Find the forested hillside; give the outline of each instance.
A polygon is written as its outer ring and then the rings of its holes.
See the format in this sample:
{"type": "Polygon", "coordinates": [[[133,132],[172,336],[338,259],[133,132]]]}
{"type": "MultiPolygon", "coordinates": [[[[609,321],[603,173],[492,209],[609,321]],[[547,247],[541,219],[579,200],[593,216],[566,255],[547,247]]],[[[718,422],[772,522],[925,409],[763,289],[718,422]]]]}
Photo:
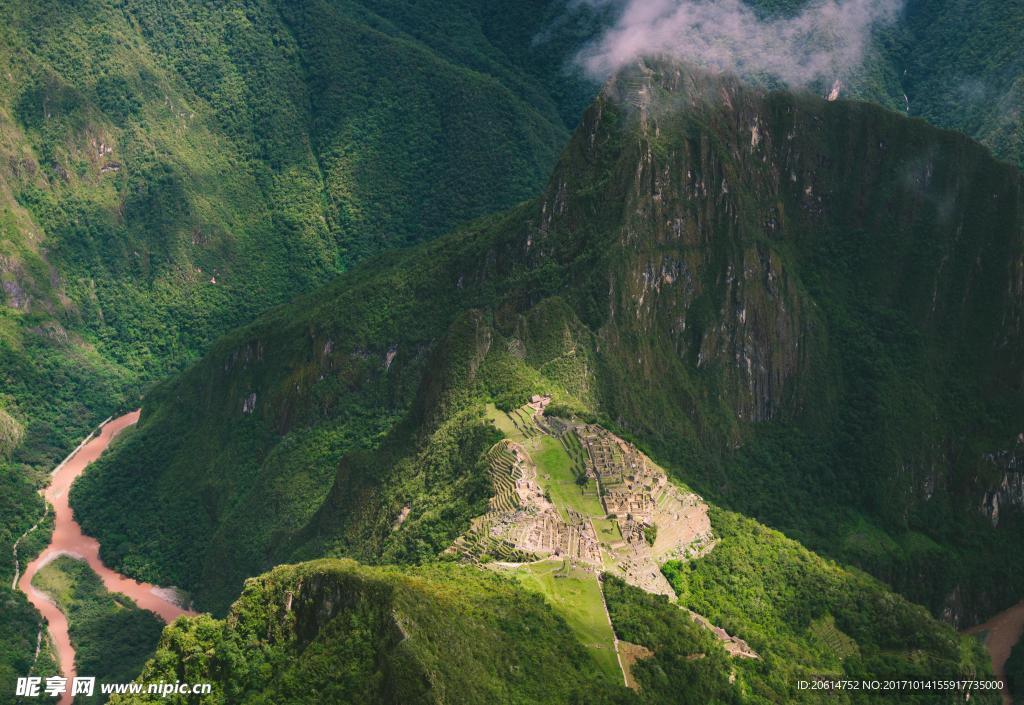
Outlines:
{"type": "MultiPolygon", "coordinates": [[[[135,396],[140,383],[177,368],[225,330],[320,283],[372,252],[438,235],[453,226],[535,195],[595,88],[572,61],[578,51],[615,21],[614,6],[490,0],[453,3],[276,2],[265,0],[175,5],[136,0],[115,6],[95,0],[79,4],[8,2],[3,9],[0,105],[0,277],[5,305],[0,310],[0,407],[26,431],[18,456],[27,463],[51,462],[94,422],[135,396]]],[[[1021,4],[911,0],[895,25],[878,29],[864,67],[852,67],[842,95],[868,99],[974,136],[1007,161],[1021,163],[1021,4]]],[[[803,3],[755,2],[767,14],[797,12],[803,3]]]]}
{"type": "Polygon", "coordinates": [[[912,115],[922,117],[940,126],[965,132],[990,148],[996,156],[1024,168],[1024,50],[1024,2],[1013,0],[1005,2],[951,2],[943,0],[908,0],[905,23],[909,39],[899,43],[900,64],[904,72],[902,81],[912,115]]]}
{"type": "MultiPolygon", "coordinates": [[[[852,575],[746,525],[725,540],[755,540],[758,551],[737,544],[754,564],[803,568],[810,589],[822,588],[818,605],[787,603],[771,626],[782,630],[779,638],[765,637],[766,660],[732,660],[716,640],[675,605],[606,576],[602,588],[615,632],[645,654],[633,667],[639,689],[627,690],[620,680],[605,676],[562,619],[539,594],[493,572],[451,564],[413,568],[367,567],[345,560],[325,560],[280,567],[249,582],[225,619],[185,618],[165,630],[155,656],[142,673],[143,682],[213,682],[213,693],[203,699],[215,705],[229,702],[418,704],[439,703],[515,703],[657,705],[804,703],[822,702],[822,692],[798,688],[799,679],[884,672],[892,678],[967,677],[986,673],[978,647],[867,579],[852,575]],[[823,609],[849,599],[862,600],[841,624],[857,637],[846,636],[823,609]],[[828,623],[831,635],[853,650],[837,654],[819,637],[818,623],[828,623]],[[869,605],[876,620],[864,620],[856,608],[869,605]]],[[[823,696],[836,703],[890,703],[891,693],[842,691],[823,696]]],[[[907,694],[900,702],[928,704],[960,702],[960,693],[907,694]]],[[[114,696],[111,703],[188,703],[187,696],[114,696]]],[[[997,693],[976,692],[971,702],[996,703],[997,693]]],[[[721,599],[724,593],[708,590],[710,600],[721,599]]]]}
{"type": "MultiPolygon", "coordinates": [[[[600,78],[581,74],[577,54],[617,21],[618,3],[551,0],[237,0],[210,2],[0,2],[0,545],[0,683],[31,668],[38,624],[9,579],[46,541],[51,526],[37,492],[50,470],[102,417],[146,401],[142,425],[75,490],[75,506],[87,531],[101,537],[105,558],[127,573],[192,590],[200,606],[224,613],[245,579],[284,561],[345,554],[372,563],[433,561],[486,505],[488,488],[480,455],[495,439],[481,412],[487,402],[511,407],[538,391],[634,440],[723,508],[751,515],[833,558],[862,567],[954,624],[970,623],[1022,594],[1024,567],[1011,559],[1022,535],[1021,183],[1024,160],[1024,2],[907,0],[893,22],[873,29],[865,60],[842,76],[839,103],[755,89],[657,61],[637,63],[609,83],[570,140],[600,78]],[[972,136],[995,155],[962,137],[848,98],[869,101],[972,136]]],[[[803,0],[749,0],[763,19],[798,14],[803,0]]],[[[44,643],[35,669],[52,663],[44,643]]],[[[771,76],[745,76],[779,90],[771,76]]]]}
{"type": "MultiPolygon", "coordinates": [[[[901,2],[849,0],[835,4],[835,8],[856,8],[844,17],[855,22],[870,12],[888,18],[867,26],[837,27],[841,35],[867,30],[870,36],[858,63],[839,67],[837,75],[820,75],[808,86],[825,96],[836,86],[840,96],[874,102],[910,116],[924,118],[936,126],[961,131],[988,147],[999,158],[1024,168],[1024,51],[1024,4],[1023,0],[966,2],[962,0],[905,0],[901,2]],[[893,9],[891,17],[884,8],[893,9]]],[[[771,21],[796,17],[806,10],[822,5],[806,0],[745,0],[743,5],[754,8],[756,17],[765,22],[764,26],[743,28],[751,37],[769,36],[780,31],[771,21]]],[[[781,63],[798,64],[803,43],[814,41],[810,36],[790,47],[780,35],[777,46],[769,42],[764,51],[777,52],[784,46],[794,53],[781,63]]],[[[747,70],[743,78],[779,87],[778,80],[768,72],[747,70]]],[[[743,35],[737,28],[696,28],[698,32],[730,38],[743,35]]],[[[721,22],[732,19],[748,26],[754,19],[726,10],[721,22]]],[[[725,2],[716,6],[730,8],[736,4],[725,2]]],[[[680,0],[680,5],[702,6],[680,0]]],[[[639,0],[627,6],[643,7],[639,0]]],[[[597,3],[607,8],[614,3],[597,3]]]]}
{"type": "MultiPolygon", "coordinates": [[[[3,218],[0,263],[5,305],[0,314],[0,366],[5,382],[0,405],[27,430],[18,457],[28,462],[51,461],[103,413],[125,402],[139,383],[183,364],[221,332],[320,283],[374,251],[434,236],[456,224],[536,194],[588,96],[580,80],[560,73],[570,48],[556,35],[545,51],[528,53],[531,30],[512,38],[483,22],[486,7],[388,4],[250,2],[170,5],[145,1],[124,3],[18,3],[6,5],[0,68],[6,77],[0,98],[3,218]]],[[[545,3],[523,4],[519,12],[537,26],[551,14],[545,3]]]]}
{"type": "Polygon", "coordinates": [[[1004,499],[995,515],[986,504],[1014,472],[1007,463],[1023,420],[1020,404],[1022,267],[1021,174],[963,137],[868,105],[763,91],[664,64],[629,71],[610,84],[586,116],[540,199],[417,249],[387,255],[354,270],[315,296],[276,311],[219,342],[203,362],[151,393],[139,428],[75,487],[72,500],[85,529],[101,538],[106,559],[138,577],[195,590],[200,605],[222,611],[245,577],[282,561],[332,552],[387,562],[423,561],[443,550],[487,499],[479,455],[494,441],[477,419],[485,399],[512,406],[542,387],[574,407],[590,409],[633,438],[707,496],[785,530],[817,549],[862,566],[952,621],[970,621],[1019,595],[1022,569],[1009,559],[1020,532],[1020,510],[1004,499]],[[390,529],[403,504],[412,508],[400,531],[390,529]]]}
{"type": "MultiPolygon", "coordinates": [[[[513,3],[520,33],[508,33],[493,24],[493,7],[480,3],[240,2],[165,3],[146,0],[118,2],[0,2],[0,497],[0,593],[13,607],[0,615],[4,684],[9,663],[26,673],[38,632],[23,597],[7,592],[13,572],[12,544],[45,514],[36,490],[56,463],[103,417],[138,402],[143,386],[195,358],[221,333],[325,281],[380,249],[429,238],[460,222],[531,197],[541,187],[590,92],[581,78],[561,72],[576,33],[586,31],[589,9],[536,46],[532,38],[559,9],[546,2],[513,3]]],[[[47,539],[46,521],[19,545],[22,566],[47,539]]]]}

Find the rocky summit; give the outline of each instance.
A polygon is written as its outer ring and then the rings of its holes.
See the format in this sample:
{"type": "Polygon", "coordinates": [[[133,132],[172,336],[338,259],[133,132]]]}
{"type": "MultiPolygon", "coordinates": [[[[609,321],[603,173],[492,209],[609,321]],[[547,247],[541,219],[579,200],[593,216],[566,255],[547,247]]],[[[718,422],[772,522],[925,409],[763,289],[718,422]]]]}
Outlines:
{"type": "MultiPolygon", "coordinates": [[[[621,3],[381,2],[109,3],[99,1],[0,9],[0,73],[0,302],[0,535],[10,547],[0,568],[0,702],[27,702],[33,678],[89,676],[139,687],[93,696],[114,703],[630,703],[963,703],[966,686],[875,689],[870,683],[971,683],[971,703],[1012,702],[1024,673],[1017,634],[1024,573],[1024,177],[1019,169],[1014,3],[964,13],[950,2],[804,4],[800,1],[621,3]],[[741,62],[694,66],[669,40],[708,13],[745,17],[744,32],[781,32],[776,49],[837,20],[866,34],[831,38],[857,49],[857,64],[797,85],[741,62]],[[608,51],[665,23],[655,51],[608,51]],[[612,75],[587,73],[601,51],[612,75]]],[[[707,34],[730,52],[728,23],[707,34]]]]}

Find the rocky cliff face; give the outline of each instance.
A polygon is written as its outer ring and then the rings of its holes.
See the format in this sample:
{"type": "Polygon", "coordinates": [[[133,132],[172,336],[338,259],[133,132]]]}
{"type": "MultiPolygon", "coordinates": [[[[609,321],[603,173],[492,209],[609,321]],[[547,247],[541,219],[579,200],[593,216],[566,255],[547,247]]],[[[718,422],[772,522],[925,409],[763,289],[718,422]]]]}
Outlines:
{"type": "MultiPolygon", "coordinates": [[[[614,78],[586,117],[540,205],[536,231],[527,234],[526,248],[558,255],[568,239],[580,249],[596,245],[611,253],[606,261],[605,327],[667,337],[680,358],[696,369],[720,368],[730,381],[730,404],[739,418],[761,422],[779,415],[800,371],[828,352],[813,279],[825,265],[843,277],[827,283],[834,289],[863,287],[865,296],[905,314],[912,325],[948,349],[964,342],[949,335],[981,332],[972,314],[979,313],[990,327],[969,344],[984,348],[1012,384],[1020,385],[1022,320],[1020,174],[1001,165],[990,175],[983,150],[951,134],[929,130],[924,140],[921,125],[862,104],[827,102],[748,88],[738,82],[651,61],[614,78]],[[860,272],[839,257],[866,259],[860,272]]],[[[799,411],[801,394],[793,394],[789,412],[799,411]]]]}
{"type": "MultiPolygon", "coordinates": [[[[799,425],[831,449],[821,488],[836,482],[855,489],[856,505],[881,517],[893,532],[921,530],[934,536],[937,523],[968,535],[976,529],[979,503],[994,524],[999,506],[1020,510],[1011,447],[1024,421],[1020,392],[1024,379],[1024,216],[1024,181],[1017,170],[991,161],[983,149],[953,134],[932,130],[863,104],[840,104],[751,89],[733,81],[651,61],[616,77],[586,117],[541,204],[536,247],[592,242],[597,229],[607,282],[596,332],[614,381],[604,403],[626,426],[652,434],[664,433],[664,409],[688,410],[700,437],[718,446],[746,444],[766,420],[799,425]],[[983,439],[1004,449],[992,456],[977,445],[983,439]],[[641,402],[624,390],[639,386],[646,392],[641,402]],[[596,164],[603,181],[580,164],[596,164]],[[993,472],[994,457],[1003,459],[1004,471],[993,472]]],[[[718,481],[725,488],[743,474],[718,481]]]]}
{"type": "Polygon", "coordinates": [[[981,503],[981,511],[989,518],[994,528],[998,527],[1003,513],[1024,510],[1024,434],[1020,434],[1012,448],[984,455],[984,462],[994,470],[996,480],[993,484],[991,480],[981,503]]]}
{"type": "Polygon", "coordinates": [[[427,246],[374,262],[223,341],[200,365],[150,396],[138,441],[91,474],[75,502],[89,531],[165,537],[160,524],[180,525],[194,548],[218,534],[216,553],[193,558],[183,539],[118,541],[110,549],[125,570],[135,561],[169,574],[159,579],[196,588],[210,577],[196,563],[252,575],[296,545],[402,560],[421,559],[459,533],[476,471],[469,449],[482,441],[470,430],[473,405],[548,390],[565,402],[594,411],[645,445],[707,495],[798,534],[812,545],[859,564],[936,609],[959,586],[965,619],[1012,595],[1017,570],[997,559],[1017,539],[1018,523],[978,511],[1005,482],[983,455],[1010,446],[1024,424],[1020,394],[1024,364],[1024,179],[964,137],[864,104],[753,89],[731,79],[652,60],[614,78],[586,114],[539,199],[427,246]],[[127,503],[138,516],[115,517],[103,510],[104,494],[129,485],[139,497],[127,503]],[[242,525],[225,522],[268,500],[278,511],[244,525],[249,539],[235,551],[242,525]],[[200,521],[187,520],[198,485],[217,488],[200,521]],[[395,536],[388,529],[414,486],[420,498],[395,536]],[[197,447],[217,450],[197,459],[197,447]]]}

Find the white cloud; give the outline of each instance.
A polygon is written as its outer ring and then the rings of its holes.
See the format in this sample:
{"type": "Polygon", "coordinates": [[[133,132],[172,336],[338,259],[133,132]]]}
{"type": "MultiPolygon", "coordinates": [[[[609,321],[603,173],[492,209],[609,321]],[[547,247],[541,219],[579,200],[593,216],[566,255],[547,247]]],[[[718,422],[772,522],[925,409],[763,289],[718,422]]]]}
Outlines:
{"type": "Polygon", "coordinates": [[[771,76],[792,85],[806,85],[819,80],[830,81],[844,76],[861,63],[875,25],[893,21],[900,10],[902,0],[828,0],[813,2],[793,16],[762,19],[740,0],[582,0],[596,6],[616,5],[622,8],[617,22],[601,36],[582,50],[576,59],[591,76],[602,79],[643,56],[664,55],[713,70],[728,71],[744,76],[771,76]]]}

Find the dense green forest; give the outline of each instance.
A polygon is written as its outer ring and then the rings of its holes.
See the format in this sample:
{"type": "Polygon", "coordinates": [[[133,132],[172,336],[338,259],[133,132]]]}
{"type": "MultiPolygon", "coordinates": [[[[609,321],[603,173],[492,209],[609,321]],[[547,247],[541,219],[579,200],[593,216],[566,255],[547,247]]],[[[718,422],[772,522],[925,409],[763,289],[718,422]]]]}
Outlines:
{"type": "MultiPolygon", "coordinates": [[[[949,626],[927,618],[925,608],[893,597],[884,586],[860,571],[845,569],[814,554],[796,542],[743,516],[714,508],[711,521],[720,540],[715,549],[697,561],[671,562],[663,568],[683,603],[733,634],[740,634],[763,657],[765,666],[744,660],[753,689],[785,693],[784,702],[816,701],[819,695],[798,692],[795,683],[819,676],[857,680],[875,677],[910,680],[937,677],[972,679],[988,657],[977,639],[957,636],[949,626]]],[[[943,701],[935,692],[906,692],[899,695],[900,703],[930,703],[943,701]]],[[[945,701],[961,700],[963,694],[947,694],[945,701]]]]}
{"type": "MultiPolygon", "coordinates": [[[[800,570],[791,553],[798,551],[833,582],[824,600],[861,599],[873,602],[872,613],[884,625],[904,630],[893,634],[876,625],[853,627],[857,639],[845,638],[858,653],[846,662],[810,635],[799,645],[786,639],[775,645],[766,637],[764,660],[732,660],[706,629],[696,625],[680,607],[606,576],[603,588],[613,626],[618,636],[652,652],[633,666],[640,688],[634,692],[603,675],[567,626],[541,596],[508,577],[468,566],[445,564],[409,568],[366,567],[347,560],[320,560],[276,569],[248,582],[223,621],[204,616],[182,619],[164,632],[155,656],[142,673],[141,681],[213,682],[213,692],[204,702],[273,703],[343,702],[376,703],[615,703],[623,705],[820,702],[820,693],[796,690],[796,677],[855,675],[864,666],[887,667],[892,676],[949,677],[953,672],[986,673],[981,649],[868,578],[854,575],[820,559],[778,536],[763,543],[765,529],[750,522],[727,529],[723,542],[759,541],[760,547],[743,559],[764,566],[763,561],[782,560],[784,570],[800,570]]],[[[890,694],[842,692],[829,696],[837,703],[890,703],[890,694]]],[[[112,703],[191,703],[185,696],[148,696],[112,697],[112,703]]],[[[786,618],[813,635],[819,632],[809,622],[824,606],[816,605],[786,618]]],[[[928,694],[927,699],[906,699],[901,702],[953,703],[961,696],[928,694]]],[[[972,701],[995,704],[997,693],[979,693],[972,701]]]]}
{"type": "Polygon", "coordinates": [[[171,6],[152,2],[6,5],[0,66],[8,77],[0,95],[3,207],[0,268],[7,305],[0,314],[0,366],[5,380],[0,405],[27,432],[15,459],[50,463],[104,413],[137,400],[138,385],[182,365],[227,329],[326,280],[374,251],[431,237],[454,225],[533,195],[543,183],[592,87],[581,78],[561,75],[573,34],[585,31],[588,14],[565,24],[538,52],[529,51],[530,38],[554,11],[543,2],[518,4],[523,35],[509,36],[487,22],[488,6],[417,3],[277,3],[266,1],[171,6]]]}
{"type": "MultiPolygon", "coordinates": [[[[1024,531],[1024,518],[1002,493],[1020,429],[1020,263],[1020,174],[959,137],[869,107],[755,93],[732,114],[673,98],[670,112],[644,107],[637,76],[611,83],[571,142],[570,135],[598,88],[572,61],[577,51],[615,21],[614,4],[489,0],[338,0],[195,2],[6,2],[0,8],[0,368],[0,546],[18,544],[22,565],[45,544],[50,528],[38,493],[48,471],[98,420],[146,400],[143,423],[74,495],[84,526],[102,538],[105,558],[130,574],[195,590],[203,605],[224,613],[246,578],[282,561],[346,554],[373,563],[431,561],[487,502],[479,451],[494,438],[480,411],[486,399],[508,407],[540,389],[630,438],[722,506],[755,517],[819,551],[862,568],[957,624],[972,622],[1021,595],[1024,567],[1008,560],[1024,531]],[[455,234],[418,248],[382,254],[453,230],[455,234]],[[404,506],[412,510],[399,532],[391,524],[404,506]]],[[[1024,164],[1024,4],[908,0],[896,24],[876,31],[864,66],[851,68],[843,93],[971,135],[1007,163],[1024,164]]],[[[31,664],[39,622],[22,596],[9,590],[13,552],[4,549],[0,568],[0,688],[31,664]]],[[[798,12],[801,0],[757,0],[765,15],[798,12]]],[[[659,97],[678,91],[669,71],[662,71],[659,97]]]]}
{"type": "Polygon", "coordinates": [[[965,132],[990,148],[998,157],[1024,168],[1024,52],[1019,51],[1024,41],[1024,2],[1013,0],[1005,2],[950,2],[943,0],[908,0],[904,17],[905,36],[893,44],[904,73],[901,80],[910,105],[910,113],[947,128],[965,132]]]}
{"type": "MultiPolygon", "coordinates": [[[[68,619],[68,630],[75,653],[75,666],[77,673],[97,678],[96,683],[125,683],[134,678],[153,654],[164,625],[157,615],[137,607],[131,599],[123,595],[108,592],[100,579],[85,562],[66,556],[59,556],[41,569],[33,578],[33,585],[50,596],[68,619]]],[[[106,697],[97,689],[92,697],[78,696],[75,702],[81,705],[106,702],[106,697]]],[[[53,675],[54,671],[46,671],[43,676],[53,675]]]]}
{"type": "MultiPolygon", "coordinates": [[[[0,67],[8,79],[0,90],[0,272],[6,305],[0,312],[0,407],[26,431],[17,456],[29,464],[51,463],[94,423],[123,405],[137,402],[140,385],[184,365],[226,329],[321,283],[374,251],[435,236],[457,224],[535,195],[596,86],[572,67],[575,53],[615,19],[611,7],[543,1],[462,0],[456,3],[275,2],[264,0],[174,6],[142,0],[113,5],[94,0],[82,3],[5,4],[0,67]]],[[[867,64],[850,78],[850,94],[902,110],[905,92],[912,113],[978,137],[1003,158],[1020,163],[1020,2],[963,4],[913,0],[896,26],[880,30],[867,64]]],[[[761,2],[766,12],[794,12],[801,2],[761,2]]]]}
{"type": "Polygon", "coordinates": [[[0,682],[5,688],[3,696],[5,702],[14,702],[15,684],[18,677],[33,676],[43,678],[58,671],[57,661],[44,630],[45,626],[38,613],[20,594],[10,590],[9,582],[0,594],[0,682]]]}
{"type": "MultiPolygon", "coordinates": [[[[144,386],[193,359],[224,331],[325,281],[382,248],[428,239],[461,221],[508,206],[537,193],[593,89],[582,77],[561,71],[578,35],[587,35],[598,15],[585,7],[559,23],[547,42],[532,39],[562,11],[546,0],[508,4],[516,33],[494,23],[496,3],[231,2],[170,4],[146,0],[122,2],[6,2],[0,8],[0,302],[0,542],[0,575],[10,575],[11,544],[44,514],[36,490],[49,471],[99,420],[138,403],[144,386]]],[[[33,644],[37,629],[17,615],[30,608],[4,581],[0,594],[22,607],[0,616],[0,626],[24,627],[8,644],[33,644]]],[[[25,559],[46,542],[45,524],[20,547],[25,559]]]]}
{"type": "Polygon", "coordinates": [[[325,289],[222,339],[200,365],[152,391],[139,428],[75,487],[71,500],[86,530],[102,538],[105,558],[131,574],[194,591],[201,606],[224,611],[245,577],[283,561],[332,553],[376,561],[421,561],[437,555],[481,509],[487,494],[478,452],[490,442],[481,419],[487,398],[509,406],[542,389],[574,408],[590,408],[709,498],[780,528],[816,550],[863,567],[936,612],[967,623],[1016,599],[1022,585],[1021,567],[1006,559],[1020,532],[1020,515],[1007,506],[995,523],[977,508],[1002,479],[999,450],[1010,449],[1023,418],[1014,381],[1021,364],[1019,339],[1021,311],[1013,273],[1021,258],[1020,174],[965,138],[868,105],[747,89],[737,82],[656,64],[619,77],[589,111],[540,199],[418,248],[378,257],[325,289]],[[649,111],[629,107],[640,89],[660,99],[649,111]],[[405,504],[412,509],[399,532],[391,524],[405,504]],[[127,499],[128,512],[105,501],[111,495],[127,499]]]}
{"type": "MultiPolygon", "coordinates": [[[[509,579],[469,567],[452,565],[412,569],[362,567],[350,561],[323,560],[296,566],[283,566],[248,583],[225,621],[206,616],[184,619],[165,631],[156,654],[143,673],[142,679],[214,683],[214,692],[202,700],[210,704],[271,702],[281,705],[315,702],[408,703],[626,703],[624,689],[606,680],[563,621],[535,594],[523,590],[509,579]]],[[[186,703],[186,697],[113,697],[115,703],[151,702],[186,703]]]]}

